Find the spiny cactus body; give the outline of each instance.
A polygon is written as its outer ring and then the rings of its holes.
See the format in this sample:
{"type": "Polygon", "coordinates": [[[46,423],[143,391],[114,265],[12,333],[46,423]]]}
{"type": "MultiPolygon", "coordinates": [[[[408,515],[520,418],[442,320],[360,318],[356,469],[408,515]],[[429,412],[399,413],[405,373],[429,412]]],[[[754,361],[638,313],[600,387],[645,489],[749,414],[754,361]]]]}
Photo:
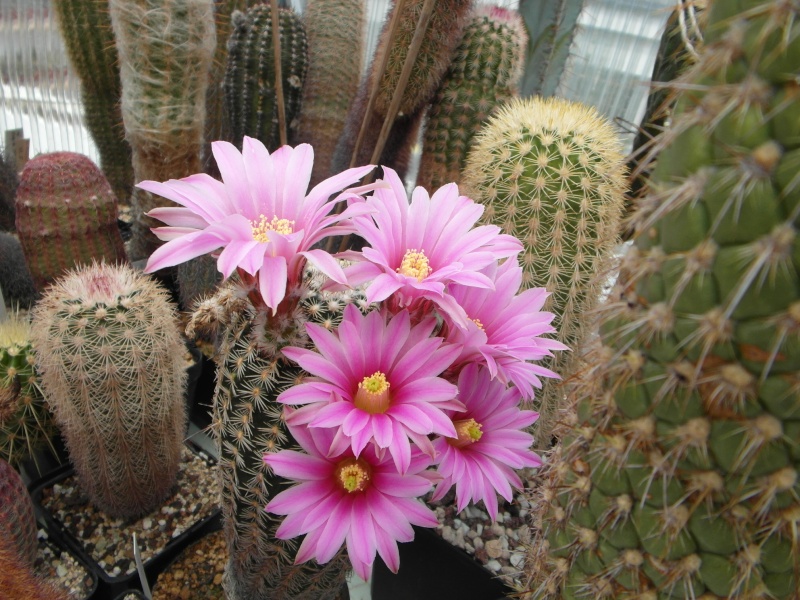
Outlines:
{"type": "Polygon", "coordinates": [[[7,545],[17,553],[22,563],[32,567],[38,550],[37,528],[33,504],[27,489],[19,473],[7,462],[0,457],[0,536],[5,540],[3,545],[7,545]]]}
{"type": "Polygon", "coordinates": [[[126,517],[142,514],[153,508],[168,495],[176,478],[185,429],[185,348],[178,331],[176,310],[169,302],[167,293],[148,276],[138,274],[128,267],[96,264],[76,269],[51,287],[34,310],[32,322],[32,339],[42,386],[64,438],[81,485],[94,504],[111,515],[126,517]]]}
{"type": "Polygon", "coordinates": [[[4,159],[0,151],[0,231],[15,231],[15,202],[16,190],[19,183],[19,179],[16,170],[9,164],[4,159]]]}
{"type": "Polygon", "coordinates": [[[601,337],[573,394],[576,410],[564,415],[563,444],[546,463],[539,518],[544,533],[532,541],[531,590],[541,598],[715,598],[797,600],[800,596],[798,529],[800,522],[800,358],[800,243],[798,239],[798,103],[786,101],[795,94],[800,55],[797,3],[784,1],[736,2],[721,0],[712,4],[699,63],[674,84],[678,98],[671,126],[658,141],[657,163],[633,221],[637,240],[622,264],[620,279],[599,313],[601,337]]]}
{"type": "MultiPolygon", "coordinates": [[[[232,18],[233,30],[229,41],[226,72],[224,82],[225,104],[230,125],[231,142],[240,147],[244,136],[257,138],[271,151],[276,150],[280,145],[271,9],[270,4],[258,4],[244,12],[235,12],[232,18]]],[[[297,128],[302,98],[302,90],[308,65],[307,38],[300,18],[291,9],[280,9],[278,22],[280,37],[281,71],[288,141],[292,144],[297,128]]]]}
{"type": "Polygon", "coordinates": [[[63,592],[56,590],[54,586],[41,580],[34,574],[32,566],[25,563],[15,552],[8,538],[2,537],[0,541],[0,579],[0,598],[19,600],[69,600],[63,592]]]}
{"type": "MultiPolygon", "coordinates": [[[[483,218],[522,240],[525,249],[521,259],[524,287],[544,287],[551,293],[546,308],[555,313],[554,325],[560,340],[573,350],[572,354],[562,353],[545,364],[564,378],[569,376],[571,356],[580,352],[585,332],[585,318],[596,304],[609,272],[611,252],[617,241],[623,198],[625,172],[619,139],[611,125],[592,108],[561,99],[526,98],[513,100],[501,108],[478,135],[468,156],[463,181],[466,194],[487,206],[483,218]]],[[[540,396],[542,414],[538,426],[540,444],[548,444],[552,416],[561,396],[559,381],[546,382],[540,396]]]]}
{"type": "Polygon", "coordinates": [[[23,250],[18,238],[14,234],[0,232],[0,269],[0,286],[5,304],[13,307],[30,308],[35,301],[37,294],[30,271],[27,264],[23,250]]]}
{"type": "Polygon", "coordinates": [[[431,104],[426,123],[420,167],[417,184],[429,189],[435,189],[449,182],[459,182],[473,137],[496,107],[516,95],[517,86],[522,73],[522,63],[527,45],[527,34],[518,12],[502,8],[482,6],[476,10],[467,24],[450,66],[431,104]]]}
{"type": "Polygon", "coordinates": [[[70,152],[57,152],[40,155],[29,161],[22,172],[16,198],[16,225],[19,238],[36,287],[40,291],[68,270],[80,264],[87,264],[96,259],[112,263],[128,262],[117,222],[117,200],[106,178],[88,157],[70,152]]]}

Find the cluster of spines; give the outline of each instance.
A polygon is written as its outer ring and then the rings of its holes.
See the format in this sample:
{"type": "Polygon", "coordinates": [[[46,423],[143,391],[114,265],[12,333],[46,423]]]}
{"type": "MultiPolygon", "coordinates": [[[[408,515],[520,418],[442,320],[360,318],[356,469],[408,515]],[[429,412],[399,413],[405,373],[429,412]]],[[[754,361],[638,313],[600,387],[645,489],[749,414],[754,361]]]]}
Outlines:
{"type": "Polygon", "coordinates": [[[0,571],[0,597],[18,600],[67,600],[67,596],[53,585],[40,579],[34,572],[33,567],[20,558],[10,543],[9,539],[2,537],[0,541],[0,563],[3,567],[0,571]]]}
{"type": "Polygon", "coordinates": [[[20,474],[7,462],[0,457],[0,531],[4,540],[3,545],[7,544],[16,552],[23,563],[32,567],[38,551],[37,527],[32,500],[20,474]]]}

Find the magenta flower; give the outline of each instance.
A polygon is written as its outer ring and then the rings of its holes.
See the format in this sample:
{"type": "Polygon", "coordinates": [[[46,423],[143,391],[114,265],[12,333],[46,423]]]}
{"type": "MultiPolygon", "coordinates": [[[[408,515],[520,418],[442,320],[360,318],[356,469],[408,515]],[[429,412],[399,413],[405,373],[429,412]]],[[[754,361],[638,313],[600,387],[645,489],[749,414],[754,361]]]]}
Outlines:
{"type": "Polygon", "coordinates": [[[480,362],[486,364],[492,377],[498,377],[503,384],[511,383],[519,388],[525,398],[534,398],[534,388],[542,388],[540,377],[559,377],[556,373],[532,362],[552,355],[551,350],[568,350],[566,346],[557,340],[541,336],[555,332],[555,328],[550,326],[555,314],[541,311],[548,294],[544,288],[532,288],[517,295],[522,279],[522,270],[514,259],[508,259],[500,265],[493,264],[481,271],[494,283],[493,288],[479,288],[453,284],[449,289],[452,296],[464,310],[469,320],[466,329],[450,327],[445,339],[462,347],[461,356],[454,362],[453,369],[470,362],[480,362]]]}
{"type": "Polygon", "coordinates": [[[315,324],[307,324],[307,331],[318,352],[298,347],[285,347],[282,352],[309,373],[316,376],[278,395],[277,401],[289,405],[308,405],[294,412],[291,418],[295,424],[306,424],[310,427],[337,429],[330,455],[339,455],[348,445],[357,458],[371,441],[381,451],[388,449],[399,471],[403,474],[408,470],[411,458],[410,440],[433,457],[433,447],[427,436],[431,434],[455,436],[456,432],[444,410],[463,410],[463,405],[456,399],[457,387],[439,376],[459,353],[459,347],[442,344],[442,338],[430,336],[437,321],[431,316],[412,328],[409,313],[403,310],[388,321],[382,312],[374,311],[364,316],[352,304],[345,308],[343,320],[335,333],[315,324]]]}
{"type": "Polygon", "coordinates": [[[330,561],[344,542],[355,572],[363,579],[369,579],[375,555],[379,553],[388,567],[395,573],[399,567],[398,542],[412,541],[414,534],[411,525],[434,527],[438,524],[435,514],[416,498],[431,490],[430,475],[422,472],[430,465],[430,458],[417,450],[412,452],[405,475],[399,475],[387,457],[381,458],[372,446],[356,457],[348,450],[331,458],[329,451],[334,433],[330,430],[290,426],[289,430],[306,453],[288,450],[265,455],[264,460],[276,474],[300,483],[274,496],[264,510],[286,516],[275,534],[280,539],[288,539],[301,535],[305,537],[298,550],[295,562],[302,563],[312,558],[323,564],[330,561]]]}
{"type": "Polygon", "coordinates": [[[330,255],[319,249],[311,249],[312,245],[336,231],[329,228],[340,220],[364,212],[363,203],[357,203],[339,215],[330,213],[337,201],[355,197],[373,186],[350,190],[329,201],[330,196],[357,181],[374,167],[370,166],[351,169],[321,182],[306,194],[313,163],[313,149],[305,143],[294,148],[285,146],[270,154],[260,141],[245,136],[241,154],[230,142],[212,142],[212,150],[222,177],[222,183],[205,174],[197,174],[181,179],[164,182],[142,181],[138,187],[171,200],[182,206],[156,208],[147,214],[166,223],[166,227],[154,228],[154,233],[166,243],[155,251],[148,260],[146,273],[177,264],[222,248],[217,261],[219,271],[227,278],[238,268],[257,279],[259,291],[266,305],[274,311],[286,294],[287,287],[299,282],[306,258],[334,281],[345,282],[345,276],[338,264],[330,255]]]}
{"type": "Polygon", "coordinates": [[[512,501],[512,486],[522,488],[522,482],[513,469],[541,466],[541,458],[530,449],[534,436],[522,431],[536,421],[539,413],[519,409],[520,393],[514,386],[508,388],[496,379],[492,379],[486,368],[471,363],[460,372],[458,382],[460,397],[466,406],[466,411],[454,415],[454,426],[458,434],[454,439],[437,438],[433,443],[437,453],[438,473],[444,477],[432,496],[433,500],[441,499],[452,486],[456,485],[457,510],[461,511],[470,502],[482,500],[491,518],[496,519],[498,509],[497,492],[508,501],[512,501]]]}
{"type": "Polygon", "coordinates": [[[449,184],[438,189],[431,198],[423,187],[417,187],[413,192],[410,204],[401,180],[392,169],[384,168],[385,185],[364,201],[375,209],[369,213],[353,216],[351,221],[354,231],[370,245],[359,252],[346,252],[341,256],[357,263],[345,269],[349,285],[357,286],[371,280],[366,292],[369,302],[382,301],[394,295],[402,306],[409,306],[417,298],[427,298],[436,304],[462,327],[466,327],[466,317],[457,302],[446,293],[448,284],[453,283],[491,289],[492,283],[480,270],[496,260],[516,255],[523,247],[515,237],[500,233],[499,227],[489,225],[474,227],[484,208],[465,196],[460,196],[456,184],[449,184]]]}

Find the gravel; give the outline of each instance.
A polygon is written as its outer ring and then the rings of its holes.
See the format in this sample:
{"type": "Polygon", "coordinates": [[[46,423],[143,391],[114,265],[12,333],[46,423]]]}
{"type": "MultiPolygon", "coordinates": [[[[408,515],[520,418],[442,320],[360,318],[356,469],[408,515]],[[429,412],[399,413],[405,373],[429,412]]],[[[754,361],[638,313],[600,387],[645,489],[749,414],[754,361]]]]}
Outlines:
{"type": "Polygon", "coordinates": [[[221,586],[224,568],[227,560],[227,550],[223,533],[219,530],[203,537],[185,550],[169,568],[160,575],[153,589],[153,600],[226,600],[221,586]]]}
{"type": "Polygon", "coordinates": [[[41,578],[53,584],[60,590],[66,593],[71,600],[84,600],[88,598],[94,589],[95,581],[92,573],[67,551],[56,546],[49,538],[45,530],[40,529],[38,533],[39,546],[34,565],[34,571],[41,578]]]}

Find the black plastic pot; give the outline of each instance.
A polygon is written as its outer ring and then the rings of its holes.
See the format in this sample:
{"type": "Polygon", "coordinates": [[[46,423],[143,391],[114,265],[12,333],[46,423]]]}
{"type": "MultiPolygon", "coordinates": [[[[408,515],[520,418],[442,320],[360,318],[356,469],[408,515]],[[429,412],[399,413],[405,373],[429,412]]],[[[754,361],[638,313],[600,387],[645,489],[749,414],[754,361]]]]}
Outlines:
{"type": "Polygon", "coordinates": [[[464,551],[448,543],[430,529],[415,527],[415,539],[411,542],[398,544],[400,555],[400,567],[397,574],[392,573],[378,556],[373,567],[371,591],[373,600],[454,600],[458,599],[481,600],[497,600],[509,597],[513,592],[464,551]]]}

